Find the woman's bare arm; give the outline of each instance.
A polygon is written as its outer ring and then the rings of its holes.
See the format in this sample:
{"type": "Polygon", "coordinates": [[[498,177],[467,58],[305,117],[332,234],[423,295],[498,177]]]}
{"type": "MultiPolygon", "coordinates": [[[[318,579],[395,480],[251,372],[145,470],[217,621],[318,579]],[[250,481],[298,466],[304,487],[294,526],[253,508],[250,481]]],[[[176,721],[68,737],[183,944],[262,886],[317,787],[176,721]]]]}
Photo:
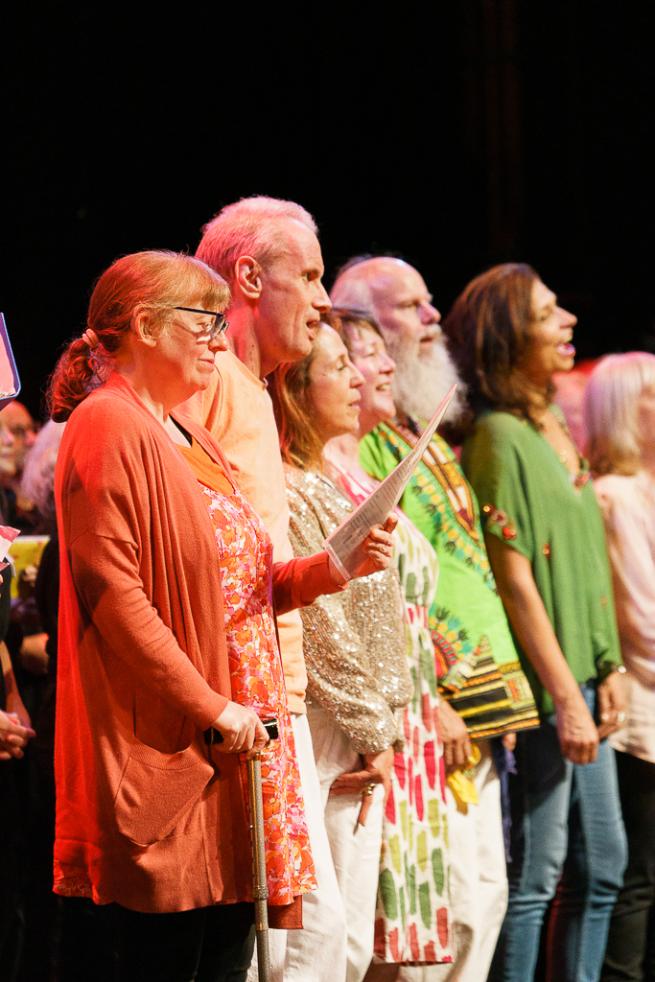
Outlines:
{"type": "Polygon", "coordinates": [[[499,591],[516,637],[542,683],[553,699],[556,714],[558,735],[563,756],[574,763],[585,764],[595,761],[599,741],[598,732],[584,699],[567,663],[545,609],[533,576],[530,561],[523,555],[494,536],[486,535],[486,545],[499,591]]]}

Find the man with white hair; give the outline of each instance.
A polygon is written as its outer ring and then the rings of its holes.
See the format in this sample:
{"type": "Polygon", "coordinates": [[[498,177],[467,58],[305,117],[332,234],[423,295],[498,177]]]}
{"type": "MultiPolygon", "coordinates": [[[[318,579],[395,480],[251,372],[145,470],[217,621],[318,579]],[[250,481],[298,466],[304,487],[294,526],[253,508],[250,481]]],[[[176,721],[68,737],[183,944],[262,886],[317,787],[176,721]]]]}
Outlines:
{"type": "MultiPolygon", "coordinates": [[[[231,291],[228,338],[233,350],[216,355],[216,372],[209,388],[193,397],[186,407],[195,419],[207,427],[222,448],[234,470],[239,485],[265,523],[273,543],[275,560],[281,561],[293,557],[288,537],[288,511],[284,473],[272,405],[264,380],[280,363],[298,361],[309,353],[322,316],[332,306],[322,283],[324,269],[314,218],[298,204],[257,195],[224,207],[205,227],[196,255],[226,279],[231,291]]],[[[345,916],[325,829],[322,802],[305,710],[306,673],[302,650],[302,625],[297,611],[278,618],[279,639],[318,890],[303,897],[303,930],[272,932],[271,959],[275,978],[303,982],[333,982],[346,976],[346,935],[345,916]]]]}
{"type": "MultiPolygon", "coordinates": [[[[387,965],[381,978],[430,978],[481,982],[487,975],[506,907],[507,887],[498,776],[487,738],[538,723],[534,703],[519,662],[486,555],[477,501],[449,445],[436,434],[401,499],[401,507],[434,546],[440,561],[439,583],[429,612],[441,691],[449,697],[440,701],[439,721],[447,772],[472,777],[467,801],[455,798],[452,777],[446,790],[449,832],[451,911],[456,951],[455,964],[419,969],[400,968],[394,977],[387,965]]],[[[457,377],[441,333],[439,313],[420,273],[401,259],[381,256],[352,259],[339,273],[330,296],[336,308],[364,309],[375,318],[396,366],[393,390],[397,419],[380,425],[361,442],[361,463],[372,477],[383,479],[414,445],[420,430],[457,377]]],[[[446,418],[457,419],[464,401],[458,393],[446,418]]]]}

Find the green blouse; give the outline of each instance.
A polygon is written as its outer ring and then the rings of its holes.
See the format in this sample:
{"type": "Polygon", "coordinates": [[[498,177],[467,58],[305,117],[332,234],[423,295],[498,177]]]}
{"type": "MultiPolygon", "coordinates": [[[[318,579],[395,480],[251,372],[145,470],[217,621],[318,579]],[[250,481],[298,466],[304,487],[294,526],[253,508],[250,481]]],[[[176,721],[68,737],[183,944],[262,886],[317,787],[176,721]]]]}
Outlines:
{"type": "MultiPolygon", "coordinates": [[[[604,675],[611,666],[621,663],[603,521],[586,465],[574,476],[558,458],[556,451],[532,424],[506,412],[488,412],[481,415],[463,449],[462,465],[481,502],[485,532],[496,536],[529,559],[536,584],[565,657],[577,682],[585,683],[604,675]]],[[[521,652],[522,661],[540,709],[545,715],[553,711],[552,700],[539,681],[526,656],[521,652]]]]}

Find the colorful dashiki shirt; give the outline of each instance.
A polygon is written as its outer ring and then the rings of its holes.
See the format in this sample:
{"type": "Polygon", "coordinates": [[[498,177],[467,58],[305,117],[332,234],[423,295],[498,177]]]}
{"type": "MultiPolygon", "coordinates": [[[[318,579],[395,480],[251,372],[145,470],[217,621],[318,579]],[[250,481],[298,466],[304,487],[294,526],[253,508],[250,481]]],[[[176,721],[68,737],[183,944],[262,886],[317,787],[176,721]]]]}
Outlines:
{"type": "MultiPolygon", "coordinates": [[[[538,725],[538,717],[532,693],[521,667],[502,604],[498,595],[485,548],[477,499],[451,448],[439,435],[435,435],[411,478],[400,502],[401,509],[431,543],[439,558],[440,578],[430,606],[429,621],[434,644],[440,689],[466,723],[471,737],[483,738],[538,725]]],[[[360,459],[365,471],[381,480],[410,452],[417,440],[416,434],[407,427],[383,422],[360,442],[360,459]]]]}

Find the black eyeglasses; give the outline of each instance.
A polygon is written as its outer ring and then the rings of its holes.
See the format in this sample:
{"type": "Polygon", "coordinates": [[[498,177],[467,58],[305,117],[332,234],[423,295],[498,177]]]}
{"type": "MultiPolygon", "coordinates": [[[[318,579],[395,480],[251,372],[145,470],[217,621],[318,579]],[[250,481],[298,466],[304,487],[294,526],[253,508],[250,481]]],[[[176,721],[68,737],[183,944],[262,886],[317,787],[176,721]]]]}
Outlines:
{"type": "Polygon", "coordinates": [[[227,331],[229,324],[224,313],[180,306],[172,308],[181,311],[203,314],[214,318],[213,324],[209,327],[196,330],[184,324],[178,322],[179,326],[195,337],[199,341],[205,339],[210,342],[227,331]]]}

